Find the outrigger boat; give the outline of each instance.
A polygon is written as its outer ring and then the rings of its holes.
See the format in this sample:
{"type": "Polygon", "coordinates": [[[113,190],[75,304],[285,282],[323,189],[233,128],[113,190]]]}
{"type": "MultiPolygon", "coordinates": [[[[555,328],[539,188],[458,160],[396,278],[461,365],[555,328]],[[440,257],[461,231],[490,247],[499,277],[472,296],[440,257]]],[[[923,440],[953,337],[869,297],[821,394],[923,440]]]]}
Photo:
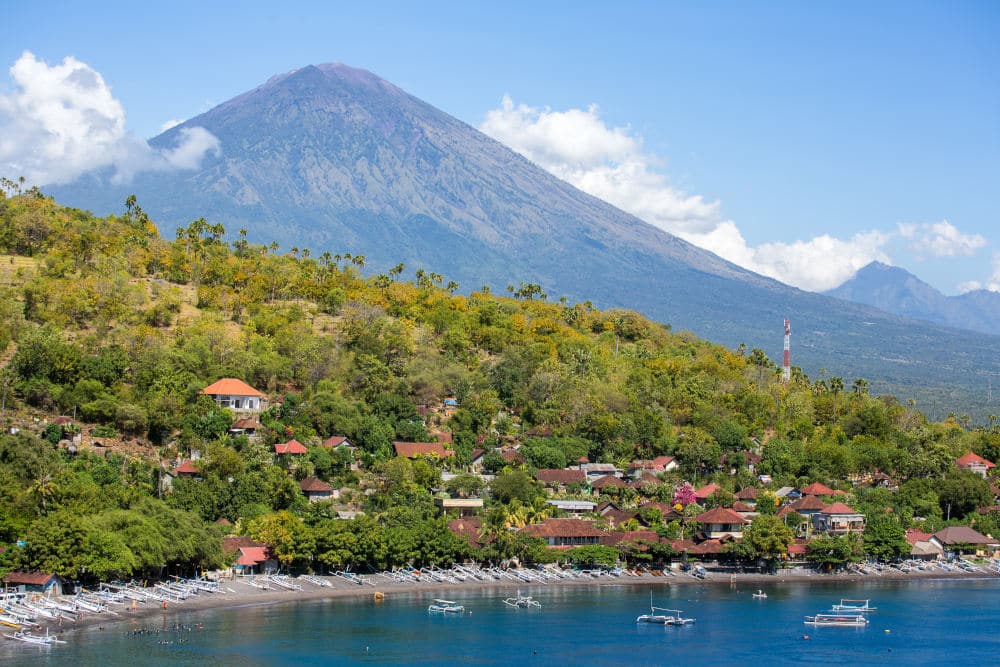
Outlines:
{"type": "Polygon", "coordinates": [[[870,601],[866,599],[864,600],[841,599],[840,603],[832,606],[833,611],[841,612],[864,613],[876,611],[876,607],[870,606],[870,601]]]}
{"type": "Polygon", "coordinates": [[[641,615],[637,617],[636,622],[641,623],[663,625],[674,625],[681,626],[694,623],[696,619],[690,618],[683,618],[681,610],[670,609],[653,606],[652,591],[650,593],[650,613],[641,615]]]}
{"type": "Polygon", "coordinates": [[[695,623],[695,618],[686,618],[682,616],[682,612],[678,610],[655,607],[651,607],[651,614],[643,614],[636,618],[637,623],[643,623],[676,626],[681,626],[695,623]]]}
{"type": "Polygon", "coordinates": [[[4,636],[21,642],[39,645],[66,644],[66,642],[58,639],[53,635],[49,635],[47,629],[45,635],[35,635],[22,631],[15,632],[14,634],[5,634],[4,636]]]}
{"type": "Polygon", "coordinates": [[[860,614],[826,613],[818,613],[814,616],[806,616],[804,622],[806,625],[840,627],[863,627],[867,626],[869,622],[867,618],[860,614]]]}
{"type": "Polygon", "coordinates": [[[454,601],[439,599],[434,599],[434,601],[428,606],[428,612],[447,613],[464,613],[464,606],[454,601]]]}
{"type": "Polygon", "coordinates": [[[541,604],[530,596],[521,596],[519,592],[517,598],[508,598],[504,600],[504,604],[512,607],[527,608],[535,607],[540,608],[541,604]]]}

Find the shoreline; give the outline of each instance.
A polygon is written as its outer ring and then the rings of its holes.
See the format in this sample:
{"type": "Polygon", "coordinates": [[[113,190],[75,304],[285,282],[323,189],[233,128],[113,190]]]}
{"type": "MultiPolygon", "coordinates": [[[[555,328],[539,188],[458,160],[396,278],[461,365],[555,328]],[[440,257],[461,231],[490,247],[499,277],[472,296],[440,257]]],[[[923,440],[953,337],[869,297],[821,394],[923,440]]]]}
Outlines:
{"type": "Polygon", "coordinates": [[[856,583],[864,581],[908,581],[998,579],[998,575],[986,572],[930,572],[908,573],[892,571],[879,574],[838,573],[822,574],[812,572],[771,574],[749,573],[712,573],[704,580],[684,573],[662,576],[649,575],[570,579],[546,582],[495,581],[439,582],[396,582],[384,580],[372,585],[353,584],[334,577],[322,577],[331,583],[332,587],[322,587],[302,582],[303,590],[274,589],[262,591],[238,579],[220,581],[220,593],[200,593],[182,602],[168,603],[165,608],[158,603],[146,602],[133,608],[125,606],[112,608],[114,615],[106,613],[81,615],[76,621],[50,621],[25,630],[35,633],[46,631],[67,637],[79,631],[96,627],[102,630],[153,618],[162,619],[164,625],[184,625],[184,613],[268,606],[329,599],[352,599],[371,598],[374,604],[376,591],[387,597],[397,594],[431,593],[441,595],[453,592],[500,588],[538,590],[551,587],[575,587],[678,585],[685,586],[699,584],[739,588],[745,586],[774,586],[833,583],[856,583]]]}

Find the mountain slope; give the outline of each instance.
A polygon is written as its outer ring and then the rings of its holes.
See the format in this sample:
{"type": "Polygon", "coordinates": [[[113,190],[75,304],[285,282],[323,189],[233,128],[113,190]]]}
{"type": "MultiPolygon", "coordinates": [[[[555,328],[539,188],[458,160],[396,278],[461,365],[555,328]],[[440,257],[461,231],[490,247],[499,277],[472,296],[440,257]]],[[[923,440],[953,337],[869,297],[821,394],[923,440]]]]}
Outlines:
{"type": "Polygon", "coordinates": [[[871,306],[887,312],[906,317],[926,320],[947,326],[994,334],[1000,332],[1000,294],[983,290],[978,290],[954,297],[946,296],[904,269],[889,266],[879,262],[873,262],[857,272],[854,277],[835,289],[828,291],[827,295],[871,306]]]}
{"type": "Polygon", "coordinates": [[[821,367],[846,378],[868,377],[873,391],[889,391],[916,401],[932,414],[953,409],[981,413],[987,410],[975,394],[991,374],[1000,377],[1000,338],[954,332],[892,316],[871,308],[801,291],[744,270],[645,223],[562,182],[490,138],[369,73],[341,65],[310,66],[284,74],[152,139],[154,146],[173,147],[184,128],[202,126],[221,139],[222,155],[208,158],[197,172],[145,173],[125,187],[114,187],[98,177],[53,191],[59,201],[103,213],[119,210],[126,195],[133,192],[166,234],[200,216],[224,224],[230,234],[245,227],[251,241],[309,248],[315,256],[324,251],[363,254],[372,270],[381,272],[399,262],[439,272],[468,290],[487,285],[495,289],[525,281],[539,284],[552,296],[632,308],[725,345],[759,347],[779,359],[783,317],[793,322],[793,362],[814,374],[821,367]],[[954,337],[964,338],[959,352],[954,337]]]}

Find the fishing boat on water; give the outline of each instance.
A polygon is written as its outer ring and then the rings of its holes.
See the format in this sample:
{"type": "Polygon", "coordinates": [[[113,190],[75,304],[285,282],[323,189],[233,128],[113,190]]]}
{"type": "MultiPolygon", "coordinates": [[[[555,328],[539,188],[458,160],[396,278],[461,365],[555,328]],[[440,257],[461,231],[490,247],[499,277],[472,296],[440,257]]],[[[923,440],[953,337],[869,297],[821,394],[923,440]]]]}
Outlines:
{"type": "Polygon", "coordinates": [[[48,634],[47,628],[45,635],[36,635],[23,631],[19,631],[12,634],[3,635],[14,640],[37,645],[42,645],[65,644],[65,641],[57,639],[56,636],[48,634]]]}
{"type": "Polygon", "coordinates": [[[637,617],[636,622],[639,623],[663,625],[672,625],[681,626],[694,623],[696,619],[683,617],[681,610],[670,609],[653,606],[652,591],[650,594],[650,613],[641,615],[637,617]]]}
{"type": "Polygon", "coordinates": [[[541,606],[538,601],[534,600],[532,596],[523,596],[518,592],[517,597],[511,598],[507,598],[503,601],[505,605],[518,608],[540,608],[541,606]]]}
{"type": "Polygon", "coordinates": [[[765,599],[768,597],[767,594],[760,589],[758,589],[758,591],[752,594],[752,597],[756,599],[765,599]]]}
{"type": "Polygon", "coordinates": [[[832,605],[832,610],[838,612],[865,613],[877,611],[877,607],[871,606],[869,600],[841,599],[840,603],[832,605]]]}
{"type": "Polygon", "coordinates": [[[464,606],[454,601],[439,599],[434,599],[428,608],[428,612],[443,613],[464,613],[464,606]]]}
{"type": "Polygon", "coordinates": [[[818,626],[843,627],[863,627],[867,626],[869,622],[867,618],[861,614],[833,613],[817,613],[815,616],[805,616],[804,624],[818,626]]]}

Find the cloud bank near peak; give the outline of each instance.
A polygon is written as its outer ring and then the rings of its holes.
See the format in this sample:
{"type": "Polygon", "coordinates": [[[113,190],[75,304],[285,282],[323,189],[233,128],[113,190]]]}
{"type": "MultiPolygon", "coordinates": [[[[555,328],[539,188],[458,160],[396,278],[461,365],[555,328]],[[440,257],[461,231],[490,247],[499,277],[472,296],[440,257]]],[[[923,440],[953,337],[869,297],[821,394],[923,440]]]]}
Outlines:
{"type": "Polygon", "coordinates": [[[720,202],[689,194],[672,185],[662,170],[665,160],[644,150],[642,139],[625,127],[611,128],[604,123],[596,106],[560,111],[517,104],[505,94],[500,107],[487,112],[479,129],[563,180],[654,225],[745,268],[806,290],[819,292],[837,287],[873,260],[892,264],[887,249],[896,238],[906,238],[911,248],[922,248],[924,253],[940,256],[972,253],[987,242],[980,236],[963,234],[948,222],[902,225],[892,231],[869,230],[841,240],[828,234],[791,242],[771,242],[751,247],[734,221],[724,218],[720,202]]]}
{"type": "Polygon", "coordinates": [[[13,177],[24,176],[29,183],[40,186],[67,183],[90,171],[110,169],[113,182],[127,182],[138,172],[196,168],[207,154],[220,152],[219,140],[203,128],[184,128],[179,133],[179,142],[168,150],[158,150],[126,130],[126,113],[99,72],[70,55],[60,63],[51,66],[26,50],[9,70],[14,89],[0,95],[0,172],[13,177]]]}

